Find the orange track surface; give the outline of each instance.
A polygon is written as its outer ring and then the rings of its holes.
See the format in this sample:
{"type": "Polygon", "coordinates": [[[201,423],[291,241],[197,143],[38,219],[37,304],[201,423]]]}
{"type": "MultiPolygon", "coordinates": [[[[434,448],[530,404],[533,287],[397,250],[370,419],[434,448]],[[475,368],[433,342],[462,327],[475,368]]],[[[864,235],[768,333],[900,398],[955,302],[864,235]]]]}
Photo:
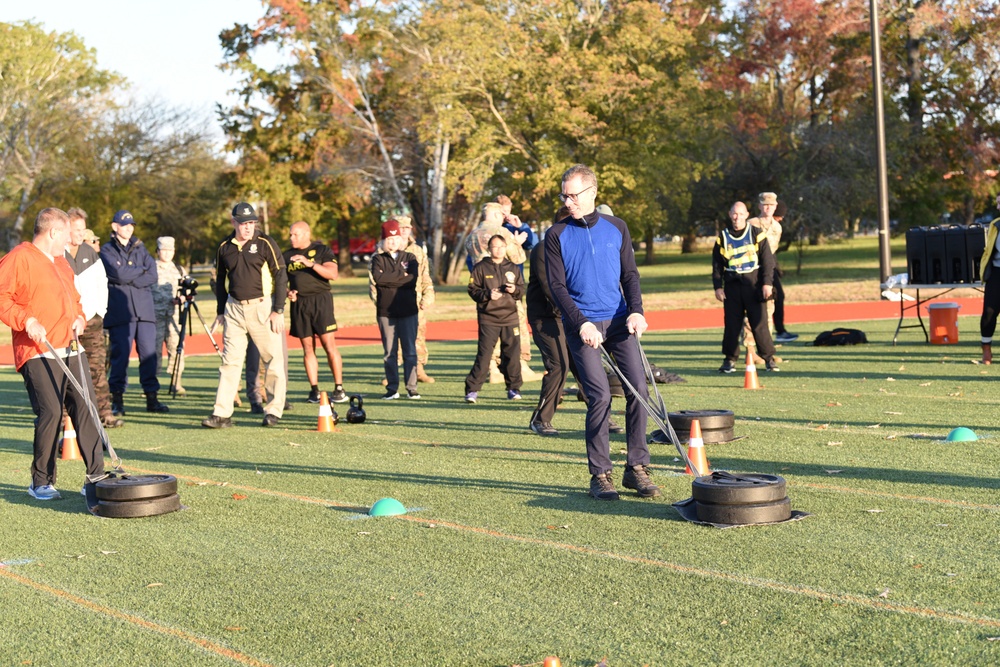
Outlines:
{"type": "MultiPolygon", "coordinates": [[[[792,329],[796,324],[853,322],[868,320],[898,319],[900,311],[899,303],[886,301],[863,301],[859,302],[796,305],[786,305],[786,322],[792,329]]],[[[694,329],[723,328],[723,311],[720,303],[718,308],[658,311],[645,314],[651,331],[672,331],[694,329]]],[[[432,341],[476,340],[477,336],[476,319],[433,322],[428,323],[427,340],[432,341]]],[[[336,333],[339,346],[381,344],[377,324],[342,328],[336,333]]],[[[188,335],[185,342],[185,355],[216,354],[206,333],[188,335]]],[[[979,315],[982,311],[982,299],[978,298],[945,299],[960,304],[960,315],[979,315]]],[[[13,366],[13,351],[10,345],[4,345],[0,350],[0,365],[13,366]]],[[[918,342],[922,332],[909,330],[900,334],[904,342],[918,342]]],[[[914,310],[908,310],[905,324],[916,324],[914,310]]],[[[295,349],[300,347],[298,339],[289,338],[289,347],[295,349]]],[[[214,336],[220,347],[222,340],[221,331],[214,336]]],[[[923,316],[926,327],[928,319],[925,311],[923,316]]]]}

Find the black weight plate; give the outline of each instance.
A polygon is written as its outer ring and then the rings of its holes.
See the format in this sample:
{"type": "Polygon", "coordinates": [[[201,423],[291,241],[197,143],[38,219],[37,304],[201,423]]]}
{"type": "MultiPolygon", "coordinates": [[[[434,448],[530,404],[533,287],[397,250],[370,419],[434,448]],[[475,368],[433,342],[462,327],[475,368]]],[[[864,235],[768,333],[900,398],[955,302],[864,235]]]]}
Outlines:
{"type": "Polygon", "coordinates": [[[115,518],[134,518],[159,515],[179,510],[181,506],[178,493],[164,497],[144,500],[136,500],[121,502],[99,500],[97,514],[102,517],[115,518]]]}
{"type": "Polygon", "coordinates": [[[771,523],[783,521],[791,518],[791,508],[790,501],[787,497],[776,501],[768,503],[739,505],[724,505],[696,502],[696,511],[699,521],[721,524],[736,525],[771,523]]]}
{"type": "Polygon", "coordinates": [[[152,475],[125,475],[121,477],[110,477],[96,483],[96,496],[102,500],[121,501],[140,500],[168,496],[177,493],[177,479],[171,475],[150,474],[152,475]]]}
{"type": "Polygon", "coordinates": [[[691,421],[698,419],[704,435],[705,430],[732,429],[735,422],[734,413],[730,410],[683,410],[681,411],[668,413],[668,417],[673,428],[678,431],[690,432],[691,421]]]}
{"type": "Polygon", "coordinates": [[[711,475],[696,478],[692,483],[692,496],[696,501],[724,505],[739,505],[776,502],[786,496],[786,483],[783,477],[771,475],[750,473],[735,475],[727,473],[716,472],[711,475]]]}
{"type": "MultiPolygon", "coordinates": [[[[735,439],[734,429],[732,428],[703,431],[702,436],[703,440],[703,444],[716,444],[729,442],[735,439]]],[[[669,439],[659,428],[650,434],[650,442],[660,444],[670,444],[669,439]]],[[[681,444],[687,444],[689,440],[689,431],[674,430],[680,440],[681,444]]]]}

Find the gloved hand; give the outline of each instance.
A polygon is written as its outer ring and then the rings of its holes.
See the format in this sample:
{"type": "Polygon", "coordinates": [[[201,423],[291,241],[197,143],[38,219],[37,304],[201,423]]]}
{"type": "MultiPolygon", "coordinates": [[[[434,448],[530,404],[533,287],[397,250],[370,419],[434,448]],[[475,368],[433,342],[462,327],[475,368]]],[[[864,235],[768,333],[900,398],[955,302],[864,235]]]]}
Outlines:
{"type": "Polygon", "coordinates": [[[638,338],[649,327],[643,315],[639,313],[634,313],[629,315],[626,321],[627,328],[630,334],[635,334],[638,338]]]}
{"type": "Polygon", "coordinates": [[[587,322],[580,327],[579,334],[584,344],[596,349],[603,343],[603,336],[594,324],[590,322],[587,322]]]}

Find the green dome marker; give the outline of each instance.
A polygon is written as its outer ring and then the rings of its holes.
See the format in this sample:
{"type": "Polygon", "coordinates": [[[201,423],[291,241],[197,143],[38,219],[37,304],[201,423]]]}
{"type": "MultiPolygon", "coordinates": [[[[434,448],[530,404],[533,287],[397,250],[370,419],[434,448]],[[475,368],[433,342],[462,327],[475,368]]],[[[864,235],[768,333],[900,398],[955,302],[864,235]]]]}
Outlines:
{"type": "Polygon", "coordinates": [[[398,500],[388,497],[379,500],[374,503],[369,512],[369,516],[375,517],[382,516],[393,516],[406,514],[406,508],[398,500]]]}
{"type": "Polygon", "coordinates": [[[974,431],[966,427],[957,427],[948,434],[946,441],[951,442],[960,442],[977,441],[978,437],[974,431]]]}

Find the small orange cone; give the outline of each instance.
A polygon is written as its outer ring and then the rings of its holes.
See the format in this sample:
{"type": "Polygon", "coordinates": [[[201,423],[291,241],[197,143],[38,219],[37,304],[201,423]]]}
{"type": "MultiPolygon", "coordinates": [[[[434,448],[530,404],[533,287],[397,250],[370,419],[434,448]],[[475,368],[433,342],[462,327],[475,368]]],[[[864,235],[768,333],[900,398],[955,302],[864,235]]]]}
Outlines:
{"type": "Polygon", "coordinates": [[[747,352],[746,368],[744,389],[760,389],[757,371],[753,359],[752,351],[748,347],[747,352]]]}
{"type": "Polygon", "coordinates": [[[320,392],[320,401],[317,432],[332,432],[335,422],[332,409],[329,402],[327,392],[320,392]]]}
{"type": "Polygon", "coordinates": [[[64,419],[64,426],[63,437],[61,445],[62,449],[61,456],[61,460],[81,460],[82,458],[77,439],[77,434],[69,416],[67,414],[64,419]]]}
{"type": "Polygon", "coordinates": [[[710,465],[707,459],[699,419],[692,420],[687,453],[687,457],[697,469],[697,471],[692,471],[690,466],[686,466],[686,473],[698,477],[711,474],[710,465]]]}

